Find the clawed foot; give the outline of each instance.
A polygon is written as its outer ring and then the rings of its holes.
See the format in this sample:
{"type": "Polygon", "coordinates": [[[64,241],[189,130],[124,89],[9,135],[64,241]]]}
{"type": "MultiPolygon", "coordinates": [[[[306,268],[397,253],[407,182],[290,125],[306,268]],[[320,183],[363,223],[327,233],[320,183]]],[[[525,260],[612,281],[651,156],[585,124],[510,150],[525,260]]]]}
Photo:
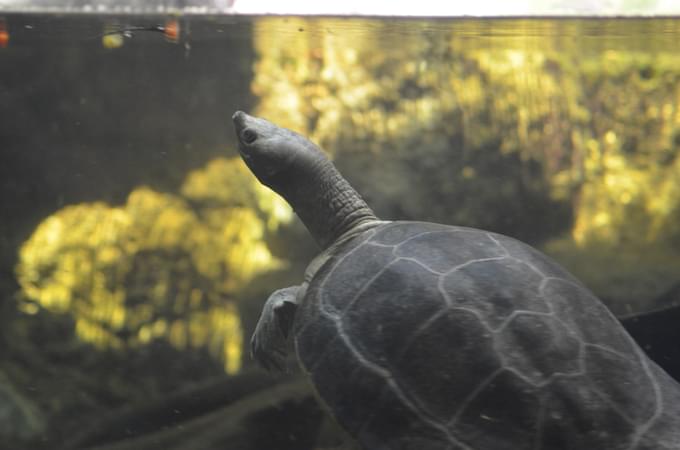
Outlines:
{"type": "Polygon", "coordinates": [[[268,371],[275,371],[284,372],[286,368],[285,361],[287,354],[285,347],[282,347],[273,342],[271,338],[267,337],[267,333],[256,330],[251,339],[251,357],[256,360],[259,365],[268,371]]]}
{"type": "Polygon", "coordinates": [[[283,372],[286,368],[285,362],[287,354],[286,349],[286,340],[291,328],[297,306],[296,297],[299,287],[294,286],[275,291],[268,299],[264,306],[262,313],[251,340],[251,356],[264,368],[269,371],[275,370],[283,372]]]}

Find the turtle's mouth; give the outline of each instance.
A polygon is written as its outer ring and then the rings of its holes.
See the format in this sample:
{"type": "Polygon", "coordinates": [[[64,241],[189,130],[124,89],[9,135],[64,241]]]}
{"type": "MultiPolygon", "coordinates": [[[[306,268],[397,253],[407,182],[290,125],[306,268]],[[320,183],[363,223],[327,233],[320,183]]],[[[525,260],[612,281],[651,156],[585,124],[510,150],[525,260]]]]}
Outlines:
{"type": "Polygon", "coordinates": [[[243,135],[246,134],[248,130],[246,122],[249,117],[247,114],[241,111],[236,111],[232,116],[232,121],[233,121],[236,134],[238,141],[238,149],[239,153],[243,159],[247,161],[252,158],[248,151],[247,146],[250,142],[247,142],[247,137],[243,135]]]}
{"type": "Polygon", "coordinates": [[[245,153],[239,148],[239,153],[243,160],[249,165],[248,163],[250,162],[251,158],[251,156],[245,153]]]}
{"type": "Polygon", "coordinates": [[[251,165],[254,163],[253,157],[250,153],[248,148],[239,140],[238,151],[238,152],[242,159],[251,169],[252,172],[253,168],[251,165]]]}

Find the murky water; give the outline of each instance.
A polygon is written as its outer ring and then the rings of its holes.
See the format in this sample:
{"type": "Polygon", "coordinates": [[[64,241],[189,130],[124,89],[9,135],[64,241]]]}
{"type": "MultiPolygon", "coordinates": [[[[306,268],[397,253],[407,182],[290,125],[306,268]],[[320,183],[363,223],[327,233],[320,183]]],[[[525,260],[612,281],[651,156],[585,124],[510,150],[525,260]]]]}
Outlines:
{"type": "MultiPolygon", "coordinates": [[[[295,378],[265,377],[248,357],[248,343],[264,301],[272,290],[298,282],[317,249],[284,201],[258,184],[239,159],[230,115],[236,110],[249,111],[296,130],[320,144],[381,218],[430,221],[483,228],[521,238],[549,253],[589,286],[620,317],[679,305],[680,296],[680,189],[676,186],[680,162],[680,19],[413,19],[180,17],[10,14],[0,18],[0,156],[0,441],[12,448],[170,448],[307,449],[336,444],[343,436],[326,422],[307,389],[295,378]]],[[[677,338],[672,310],[632,324],[639,339],[669,371],[677,370],[679,358],[670,348],[677,338]]]]}

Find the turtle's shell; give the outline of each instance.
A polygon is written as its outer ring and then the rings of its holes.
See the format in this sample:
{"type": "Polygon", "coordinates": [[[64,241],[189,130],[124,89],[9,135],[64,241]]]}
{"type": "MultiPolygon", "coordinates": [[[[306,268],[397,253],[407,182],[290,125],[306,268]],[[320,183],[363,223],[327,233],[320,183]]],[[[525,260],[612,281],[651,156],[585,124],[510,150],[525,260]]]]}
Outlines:
{"type": "Polygon", "coordinates": [[[676,384],[644,355],[605,306],[578,281],[545,255],[514,239],[481,230],[416,222],[391,222],[371,230],[340,247],[315,275],[298,310],[294,326],[295,342],[300,363],[337,419],[367,449],[441,450],[446,449],[641,449],[680,448],[680,396],[676,384]]]}

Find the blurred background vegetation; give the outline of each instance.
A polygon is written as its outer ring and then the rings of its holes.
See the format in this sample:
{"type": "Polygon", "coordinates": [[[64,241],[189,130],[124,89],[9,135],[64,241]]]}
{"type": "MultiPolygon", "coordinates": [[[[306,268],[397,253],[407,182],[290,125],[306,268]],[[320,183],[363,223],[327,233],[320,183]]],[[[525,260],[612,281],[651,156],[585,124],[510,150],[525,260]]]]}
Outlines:
{"type": "MultiPolygon", "coordinates": [[[[246,345],[268,292],[297,282],[316,249],[286,203],[257,183],[237,156],[229,116],[242,108],[307,135],[325,149],[382,218],[424,220],[486,228],[523,239],[553,255],[593,289],[619,315],[667,307],[680,299],[680,59],[674,47],[680,35],[680,22],[669,20],[584,21],[580,20],[414,21],[266,18],[248,22],[225,22],[209,19],[182,22],[184,34],[177,46],[141,32],[109,49],[101,44],[102,19],[17,16],[8,21],[18,36],[0,54],[0,74],[4,143],[0,173],[0,307],[0,436],[18,448],[25,442],[50,448],[77,439],[84,423],[92,423],[126,405],[148,405],[173,393],[251,370],[246,345]]],[[[133,411],[113,424],[145,422],[133,411]]]]}

